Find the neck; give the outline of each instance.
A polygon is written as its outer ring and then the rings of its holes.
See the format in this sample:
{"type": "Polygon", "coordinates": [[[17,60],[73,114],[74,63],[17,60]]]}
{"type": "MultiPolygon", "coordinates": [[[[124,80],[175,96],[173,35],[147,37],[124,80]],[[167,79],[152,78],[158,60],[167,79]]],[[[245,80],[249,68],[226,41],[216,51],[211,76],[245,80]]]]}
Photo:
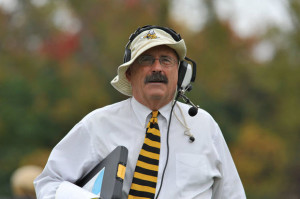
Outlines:
{"type": "Polygon", "coordinates": [[[149,108],[150,110],[154,111],[158,110],[169,103],[171,103],[169,102],[173,99],[167,100],[156,99],[148,100],[143,100],[136,98],[135,98],[138,102],[149,108]]]}
{"type": "Polygon", "coordinates": [[[159,109],[169,103],[169,102],[162,103],[161,101],[153,101],[149,102],[145,104],[143,104],[153,111],[159,110],[159,109]]]}

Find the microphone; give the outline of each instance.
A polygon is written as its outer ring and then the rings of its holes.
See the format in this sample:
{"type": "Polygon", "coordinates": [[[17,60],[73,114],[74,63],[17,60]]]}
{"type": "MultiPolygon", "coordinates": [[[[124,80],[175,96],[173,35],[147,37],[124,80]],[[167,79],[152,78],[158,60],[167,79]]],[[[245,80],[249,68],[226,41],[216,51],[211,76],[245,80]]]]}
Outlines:
{"type": "Polygon", "coordinates": [[[188,114],[192,117],[195,116],[198,112],[198,108],[194,106],[193,106],[188,110],[188,114]]]}
{"type": "MultiPolygon", "coordinates": [[[[188,111],[188,114],[192,117],[194,117],[198,112],[198,110],[199,106],[194,105],[188,97],[184,94],[185,92],[185,90],[179,89],[178,93],[178,97],[181,97],[185,102],[186,103],[192,106],[188,111]]],[[[189,89],[189,88],[190,87],[186,88],[189,89]]]]}

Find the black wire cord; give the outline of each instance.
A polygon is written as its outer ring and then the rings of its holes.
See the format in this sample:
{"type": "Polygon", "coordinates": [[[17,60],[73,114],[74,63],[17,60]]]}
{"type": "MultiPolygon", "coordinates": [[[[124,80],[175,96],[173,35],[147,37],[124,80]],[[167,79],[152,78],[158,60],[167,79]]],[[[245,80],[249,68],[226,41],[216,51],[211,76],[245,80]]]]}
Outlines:
{"type": "Polygon", "coordinates": [[[162,175],[161,182],[158,192],[155,198],[157,199],[160,193],[162,187],[164,176],[168,162],[169,156],[169,133],[170,127],[172,116],[173,111],[174,107],[178,100],[178,99],[180,96],[179,91],[174,101],[174,104],[173,104],[170,112],[168,125],[167,132],[167,138],[166,142],[167,146],[167,154],[166,161],[163,171],[162,175]]]}

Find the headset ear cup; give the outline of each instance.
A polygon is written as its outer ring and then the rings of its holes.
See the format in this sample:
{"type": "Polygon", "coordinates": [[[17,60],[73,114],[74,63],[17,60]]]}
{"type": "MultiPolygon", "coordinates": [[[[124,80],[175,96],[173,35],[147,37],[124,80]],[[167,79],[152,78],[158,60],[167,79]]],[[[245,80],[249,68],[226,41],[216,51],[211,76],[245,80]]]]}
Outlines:
{"type": "Polygon", "coordinates": [[[178,71],[178,89],[191,91],[187,89],[191,88],[191,83],[193,80],[194,71],[192,67],[188,62],[184,61],[183,60],[180,64],[180,67],[178,71]]]}
{"type": "Polygon", "coordinates": [[[187,65],[189,64],[185,61],[180,61],[180,63],[178,71],[178,80],[177,85],[178,89],[182,88],[182,84],[187,70],[187,65]]]}
{"type": "Polygon", "coordinates": [[[128,47],[127,49],[126,47],[123,60],[123,63],[125,63],[129,61],[130,61],[131,57],[131,51],[128,47]]]}

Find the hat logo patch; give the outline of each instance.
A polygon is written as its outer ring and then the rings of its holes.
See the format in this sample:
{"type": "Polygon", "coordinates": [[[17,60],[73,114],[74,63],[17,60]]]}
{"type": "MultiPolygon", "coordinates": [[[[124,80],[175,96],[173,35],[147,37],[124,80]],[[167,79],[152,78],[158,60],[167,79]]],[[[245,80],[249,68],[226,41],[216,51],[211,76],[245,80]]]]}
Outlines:
{"type": "Polygon", "coordinates": [[[158,38],[154,30],[150,30],[147,34],[147,36],[146,34],[143,38],[151,39],[155,39],[158,38]]]}

